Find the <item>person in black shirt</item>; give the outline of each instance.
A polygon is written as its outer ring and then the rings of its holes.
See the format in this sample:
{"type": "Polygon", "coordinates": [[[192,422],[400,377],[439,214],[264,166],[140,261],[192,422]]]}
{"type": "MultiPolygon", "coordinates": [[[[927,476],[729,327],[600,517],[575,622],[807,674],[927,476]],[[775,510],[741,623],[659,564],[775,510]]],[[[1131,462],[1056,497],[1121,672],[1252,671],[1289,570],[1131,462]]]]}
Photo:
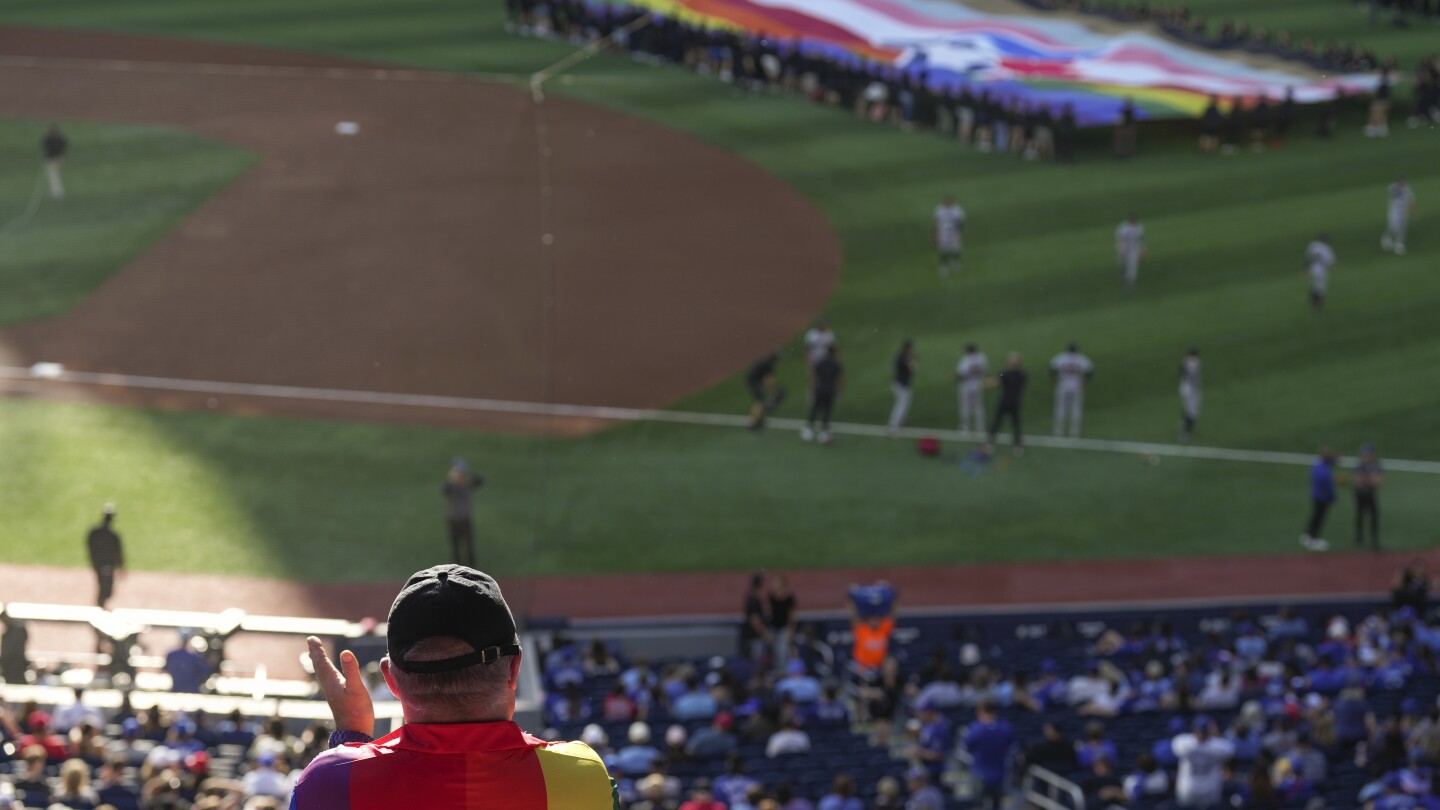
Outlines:
{"type": "Polygon", "coordinates": [[[1078,129],[1078,125],[1073,105],[1067,103],[1063,108],[1056,127],[1056,143],[1059,160],[1064,163],[1069,163],[1073,161],[1078,129]]]}
{"type": "Polygon", "coordinates": [[[811,405],[806,424],[801,431],[801,440],[808,441],[816,438],[815,425],[818,418],[820,425],[818,440],[823,444],[829,444],[832,440],[829,429],[834,403],[843,386],[843,365],[839,362],[837,348],[832,345],[826,351],[825,357],[812,367],[812,390],[811,405]]]}
{"type": "Polygon", "coordinates": [[[65,195],[61,174],[61,169],[68,146],[68,142],[56,125],[52,124],[47,127],[45,135],[42,141],[42,146],[45,162],[45,168],[51,197],[56,200],[62,200],[65,195]]]}
{"type": "Polygon", "coordinates": [[[763,574],[757,573],[751,577],[745,596],[742,622],[739,634],[740,651],[743,656],[753,659],[759,659],[772,638],[770,631],[766,604],[764,598],[765,581],[763,574]]]}
{"type": "Polygon", "coordinates": [[[1391,102],[1391,83],[1389,69],[1381,69],[1379,84],[1375,91],[1370,104],[1367,124],[1363,130],[1366,137],[1387,137],[1389,133],[1388,124],[1391,102]]]}
{"type": "Polygon", "coordinates": [[[1225,120],[1223,153],[1229,155],[1238,151],[1244,129],[1244,119],[1245,115],[1241,97],[1236,97],[1232,99],[1230,108],[1225,120]]]}
{"type": "Polygon", "coordinates": [[[775,369],[780,357],[779,352],[773,352],[752,366],[745,378],[752,400],[749,416],[749,429],[758,430],[763,427],[766,414],[774,410],[783,396],[783,387],[775,384],[775,369]]]}
{"type": "Polygon", "coordinates": [[[107,504],[103,511],[101,523],[89,532],[87,538],[87,546],[90,563],[96,575],[98,588],[97,605],[103,609],[113,594],[113,589],[116,572],[123,568],[124,563],[123,552],[120,536],[113,530],[112,525],[116,512],[113,506],[107,504]]]}
{"type": "Polygon", "coordinates": [[[1287,88],[1285,98],[1278,107],[1276,117],[1276,143],[1282,145],[1294,120],[1295,114],[1295,104],[1293,88],[1287,88]]]}
{"type": "Polygon", "coordinates": [[[8,684],[14,685],[27,683],[26,673],[29,667],[27,655],[28,631],[25,621],[13,618],[0,609],[0,624],[5,628],[0,636],[0,677],[8,684]]]}
{"type": "Polygon", "coordinates": [[[892,437],[896,435],[907,417],[912,397],[912,379],[917,366],[913,349],[913,341],[908,339],[903,342],[894,364],[894,375],[891,386],[895,399],[888,423],[888,432],[892,437]]]}
{"type": "Polygon", "coordinates": [[[1121,109],[1114,139],[1114,147],[1116,158],[1127,159],[1133,157],[1136,153],[1138,137],[1138,129],[1136,111],[1132,100],[1127,98],[1121,109]]]}
{"type": "Polygon", "coordinates": [[[1206,108],[1200,118],[1200,125],[1199,148],[1202,154],[1211,155],[1217,153],[1222,119],[1218,104],[1218,97],[1212,95],[1206,108]]]}
{"type": "Polygon", "coordinates": [[[474,567],[475,563],[472,517],[472,506],[473,492],[484,485],[484,476],[469,474],[465,462],[457,459],[452,465],[441,491],[447,502],[447,523],[452,549],[452,556],[457,564],[474,567]]]}
{"type": "Polygon", "coordinates": [[[1001,391],[999,402],[990,427],[990,442],[994,443],[1003,420],[1008,416],[1011,421],[1013,432],[1013,455],[1023,455],[1023,439],[1021,421],[1021,405],[1028,378],[1021,366],[1021,357],[1019,353],[1013,352],[1008,355],[1006,368],[996,377],[987,382],[987,387],[999,387],[1001,391]]]}
{"type": "Polygon", "coordinates": [[[1270,122],[1270,106],[1267,98],[1262,95],[1257,101],[1251,112],[1250,122],[1251,130],[1251,147],[1254,152],[1260,152],[1264,150],[1270,122]]]}
{"type": "Polygon", "coordinates": [[[767,596],[770,629],[774,651],[773,669],[783,673],[790,658],[791,648],[796,622],[796,598],[788,583],[788,579],[783,573],[773,573],[770,578],[767,596]]]}

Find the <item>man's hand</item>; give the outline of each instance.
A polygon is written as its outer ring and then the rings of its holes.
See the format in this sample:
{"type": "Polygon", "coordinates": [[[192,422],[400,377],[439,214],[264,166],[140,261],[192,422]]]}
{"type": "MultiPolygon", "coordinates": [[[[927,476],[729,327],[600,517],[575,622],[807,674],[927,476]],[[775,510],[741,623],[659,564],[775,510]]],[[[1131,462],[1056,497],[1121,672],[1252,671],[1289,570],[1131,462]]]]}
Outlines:
{"type": "Polygon", "coordinates": [[[374,711],[372,701],[361,676],[357,659],[353,653],[347,650],[340,653],[340,669],[335,667],[318,637],[307,637],[310,658],[317,682],[330,707],[337,730],[359,732],[374,737],[374,711]]]}

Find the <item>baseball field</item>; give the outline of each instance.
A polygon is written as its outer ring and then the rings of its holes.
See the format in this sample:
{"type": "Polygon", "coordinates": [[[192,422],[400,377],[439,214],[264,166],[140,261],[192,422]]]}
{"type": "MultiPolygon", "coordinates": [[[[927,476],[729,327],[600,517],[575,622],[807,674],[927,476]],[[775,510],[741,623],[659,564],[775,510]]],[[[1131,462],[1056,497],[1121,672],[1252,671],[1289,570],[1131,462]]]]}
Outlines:
{"type": "MultiPolygon", "coordinates": [[[[1360,108],[1348,108],[1335,140],[1318,140],[1307,117],[1284,149],[1202,159],[1187,128],[1142,132],[1140,156],[1122,165],[1091,143],[1073,166],[1040,165],[966,150],[931,134],[904,133],[789,97],[755,96],[708,78],[602,53],[550,82],[550,117],[538,121],[527,78],[576,48],[505,33],[502,4],[440,0],[280,3],[14,0],[0,14],[0,27],[0,71],[24,115],[0,124],[0,366],[56,361],[78,370],[229,385],[194,391],[7,380],[0,409],[0,553],[9,564],[83,565],[83,533],[105,501],[117,503],[132,564],[139,569],[346,582],[396,578],[446,553],[439,484],[455,456],[488,477],[475,514],[481,559],[499,576],[1300,554],[1296,539],[1308,507],[1304,455],[1373,442],[1395,465],[1384,484],[1385,546],[1414,551],[1440,543],[1440,335],[1433,315],[1440,303],[1440,131],[1394,124],[1389,139],[1362,139],[1360,108]],[[849,379],[836,416],[846,426],[884,423],[892,358],[902,339],[914,338],[920,365],[910,426],[951,432],[957,419],[951,371],[965,342],[977,342],[993,361],[1019,350],[1032,374],[1026,429],[1048,436],[1052,400],[1044,365],[1072,339],[1095,361],[1082,447],[1042,446],[972,477],[952,462],[972,445],[946,437],[941,460],[918,458],[912,442],[845,428],[833,447],[802,443],[787,422],[755,434],[712,416],[745,413],[744,368],[782,344],[783,419],[804,415],[798,336],[822,312],[837,330],[849,379]],[[1190,345],[1203,350],[1207,398],[1194,445],[1228,451],[1195,458],[1176,448],[1176,366],[1190,345]],[[938,279],[930,244],[931,210],[952,192],[968,213],[964,273],[938,279]],[[1381,252],[1386,184],[1408,174],[1420,204],[1406,257],[1381,252]],[[71,140],[66,201],[36,198],[39,133],[55,119],[71,140]],[[1132,209],[1146,224],[1150,254],[1133,295],[1117,284],[1111,232],[1132,209]],[[1340,261],[1323,315],[1308,309],[1302,252],[1319,231],[1330,232],[1340,261]],[[558,172],[537,175],[537,124],[548,126],[558,172]],[[605,407],[681,414],[670,421],[608,419],[605,407]],[[539,401],[578,406],[574,419],[511,406],[539,401]],[[335,135],[334,122],[359,121],[358,136],[335,135]],[[538,250],[546,221],[557,249],[538,250]],[[546,220],[540,186],[556,189],[546,220]]],[[[1352,6],[1203,0],[1194,9],[1325,38],[1342,32],[1410,66],[1434,38],[1434,29],[1364,29],[1352,6]]],[[[1350,506],[1344,494],[1331,523],[1332,555],[1349,553],[1350,506]]]]}

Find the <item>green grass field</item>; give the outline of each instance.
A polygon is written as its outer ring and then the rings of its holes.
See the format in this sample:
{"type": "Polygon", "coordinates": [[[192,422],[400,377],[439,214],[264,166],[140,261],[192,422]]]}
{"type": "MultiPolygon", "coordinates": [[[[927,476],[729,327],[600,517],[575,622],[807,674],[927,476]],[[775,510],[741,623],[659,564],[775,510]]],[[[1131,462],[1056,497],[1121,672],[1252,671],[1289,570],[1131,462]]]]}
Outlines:
{"type": "MultiPolygon", "coordinates": [[[[1355,113],[1333,143],[1301,137],[1272,153],[1202,160],[1181,136],[1146,137],[1139,160],[1121,166],[1097,153],[1065,168],[972,154],[929,134],[905,135],[786,98],[754,98],[680,71],[605,57],[584,64],[554,90],[658,122],[729,148],[789,181],[825,211],[842,242],[847,264],[827,312],[842,340],[851,381],[837,418],[860,423],[885,419],[889,360],[902,337],[916,338],[922,366],[911,423],[953,428],[955,403],[948,377],[964,341],[978,341],[995,362],[1010,348],[1024,352],[1037,382],[1028,401],[1028,429],[1048,432],[1050,395],[1039,370],[1068,339],[1079,340],[1099,369],[1088,398],[1087,436],[1169,441],[1176,424],[1175,366],[1192,342],[1206,352],[1206,408],[1198,441],[1217,446],[1303,451],[1375,441],[1392,457],[1440,459],[1440,342],[1432,315],[1440,301],[1439,132],[1398,127],[1388,141],[1362,140],[1355,113]],[[928,247],[929,211],[947,190],[956,193],[969,214],[965,275],[941,284],[928,247]],[[1386,182],[1408,172],[1423,206],[1404,259],[1379,252],[1386,182]],[[1130,208],[1146,220],[1151,252],[1136,295],[1125,296],[1116,284],[1110,233],[1130,208]],[[1303,246],[1319,230],[1331,231],[1340,259],[1327,312],[1318,318],[1304,305],[1303,246]]],[[[118,500],[138,566],[357,581],[406,573],[442,553],[438,481],[451,455],[464,455],[492,478],[477,515],[486,564],[499,573],[661,570],[1291,552],[1307,506],[1303,468],[1172,459],[1152,468],[1129,456],[1041,450],[978,479],[917,457],[903,444],[856,438],[822,451],[785,434],[640,424],[575,442],[379,426],[166,413],[0,401],[0,442],[20,460],[0,476],[0,547],[9,561],[80,563],[82,532],[99,502],[118,500]]],[[[243,40],[451,69],[519,75],[553,62],[571,48],[504,35],[498,5],[440,0],[244,4],[17,0],[0,9],[0,20],[243,40]]],[[[1391,474],[1385,493],[1387,545],[1414,548],[1440,542],[1435,476],[1391,474]]],[[[1282,11],[1294,32],[1349,30],[1384,53],[1418,49],[1414,31],[1359,28],[1349,5],[1282,11]]],[[[746,398],[732,381],[678,404],[696,411],[741,412],[746,398]]],[[[1348,541],[1348,503],[1332,518],[1332,537],[1348,541]]],[[[793,391],[802,388],[797,361],[783,372],[793,391]]],[[[112,251],[110,273],[133,252],[112,251]]]]}

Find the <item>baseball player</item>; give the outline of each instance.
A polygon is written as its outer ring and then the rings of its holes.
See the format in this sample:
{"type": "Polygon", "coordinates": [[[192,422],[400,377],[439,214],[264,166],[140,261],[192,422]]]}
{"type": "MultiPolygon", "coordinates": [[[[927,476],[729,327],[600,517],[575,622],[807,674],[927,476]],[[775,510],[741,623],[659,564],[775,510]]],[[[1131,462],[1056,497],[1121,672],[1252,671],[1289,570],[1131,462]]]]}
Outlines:
{"type": "Polygon", "coordinates": [[[1140,222],[1137,214],[1131,212],[1115,231],[1115,247],[1122,280],[1127,290],[1133,290],[1137,280],[1141,261],[1145,255],[1145,240],[1144,227],[1140,222]]]}
{"type": "Polygon", "coordinates": [[[891,386],[894,397],[894,403],[887,426],[889,435],[893,437],[897,435],[908,414],[912,398],[913,376],[918,367],[912,340],[907,339],[903,343],[894,361],[894,373],[891,386]]]}
{"type": "Polygon", "coordinates": [[[805,333],[803,340],[807,365],[812,368],[828,356],[830,348],[834,345],[836,338],[826,319],[822,317],[817,319],[813,327],[805,333]]]}
{"type": "Polygon", "coordinates": [[[959,394],[960,430],[981,433],[985,430],[984,390],[988,366],[987,358],[974,343],[968,343],[956,369],[955,378],[959,386],[959,394]]]}
{"type": "Polygon", "coordinates": [[[1381,239],[1382,249],[1400,255],[1405,255],[1405,240],[1409,219],[1413,214],[1416,206],[1414,192],[1403,175],[1388,187],[1389,196],[1387,216],[1387,229],[1381,239]]]}
{"type": "Polygon", "coordinates": [[[1202,378],[1200,354],[1198,347],[1191,347],[1179,366],[1179,395],[1181,403],[1181,417],[1180,440],[1187,443],[1191,438],[1200,414],[1202,399],[1202,378]]]}
{"type": "Polygon", "coordinates": [[[68,145],[68,142],[56,125],[52,124],[47,127],[45,135],[42,141],[42,149],[45,161],[45,170],[51,197],[56,200],[62,200],[65,195],[61,174],[61,170],[68,145]]]}
{"type": "Polygon", "coordinates": [[[939,255],[939,276],[945,278],[960,271],[961,239],[965,223],[965,214],[952,195],[946,195],[934,214],[934,243],[939,255]]]}
{"type": "Polygon", "coordinates": [[[1071,342],[1064,351],[1053,358],[1050,364],[1051,374],[1056,386],[1053,435],[1063,436],[1068,417],[1069,436],[1079,437],[1081,428],[1084,388],[1093,374],[1093,364],[1089,358],[1079,352],[1077,343],[1071,342]]]}
{"type": "Polygon", "coordinates": [[[1328,287],[1328,279],[1331,271],[1339,264],[1331,246],[1328,234],[1322,233],[1306,249],[1307,273],[1311,281],[1310,300],[1313,308],[1318,312],[1322,311],[1328,287]]]}

